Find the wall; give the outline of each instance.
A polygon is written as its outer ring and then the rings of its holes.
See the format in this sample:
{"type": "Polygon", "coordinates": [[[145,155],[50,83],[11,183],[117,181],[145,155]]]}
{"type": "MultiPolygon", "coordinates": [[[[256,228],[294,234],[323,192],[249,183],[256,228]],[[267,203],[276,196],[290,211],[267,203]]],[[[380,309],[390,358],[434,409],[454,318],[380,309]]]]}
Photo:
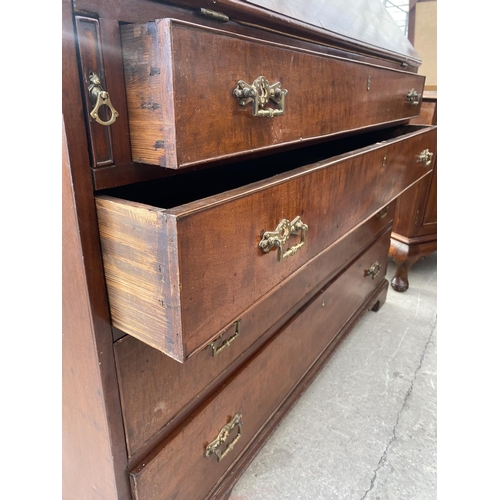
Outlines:
{"type": "Polygon", "coordinates": [[[418,73],[426,76],[426,81],[425,90],[437,90],[437,0],[432,1],[426,0],[421,0],[416,2],[413,9],[414,17],[414,32],[412,33],[411,26],[409,30],[409,38],[422,60],[422,64],[419,69],[418,73]]]}

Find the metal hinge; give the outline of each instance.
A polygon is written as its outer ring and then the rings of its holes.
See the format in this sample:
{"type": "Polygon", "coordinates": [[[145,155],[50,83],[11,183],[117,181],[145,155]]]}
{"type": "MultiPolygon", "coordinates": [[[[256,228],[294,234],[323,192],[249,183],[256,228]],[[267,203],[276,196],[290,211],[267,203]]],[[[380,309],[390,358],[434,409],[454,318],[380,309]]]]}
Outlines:
{"type": "Polygon", "coordinates": [[[230,17],[222,13],[203,8],[199,8],[197,12],[200,16],[204,17],[221,22],[228,22],[230,17]]]}

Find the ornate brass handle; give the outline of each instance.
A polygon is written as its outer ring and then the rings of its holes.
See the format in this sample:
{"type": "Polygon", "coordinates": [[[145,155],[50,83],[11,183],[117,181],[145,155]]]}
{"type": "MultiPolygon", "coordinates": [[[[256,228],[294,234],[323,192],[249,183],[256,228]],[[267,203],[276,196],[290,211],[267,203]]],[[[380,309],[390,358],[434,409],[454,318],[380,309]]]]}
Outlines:
{"type": "Polygon", "coordinates": [[[372,264],[369,270],[365,270],[364,273],[364,277],[371,276],[372,279],[374,279],[379,273],[381,269],[381,266],[379,262],[377,260],[376,262],[372,264]]]}
{"type": "Polygon", "coordinates": [[[278,247],[278,262],[282,261],[286,257],[294,255],[305,243],[306,233],[308,226],[301,221],[300,216],[298,216],[291,221],[284,219],[280,222],[274,231],[265,231],[262,238],[258,246],[266,253],[270,251],[273,247],[278,247]],[[284,245],[291,235],[298,235],[300,232],[301,239],[299,243],[284,251],[284,245]]]}
{"type": "Polygon", "coordinates": [[[234,447],[237,441],[240,439],[242,431],[242,414],[237,413],[228,424],[223,427],[219,433],[216,439],[206,446],[204,456],[209,457],[214,453],[217,457],[217,461],[220,462],[234,447]],[[231,432],[237,426],[237,434],[227,445],[223,446],[227,440],[231,432]]]}
{"type": "Polygon", "coordinates": [[[235,333],[225,340],[217,347],[217,342],[222,339],[227,330],[215,340],[210,344],[211,349],[212,353],[212,357],[214,357],[218,354],[224,349],[226,348],[239,336],[240,332],[241,320],[237,320],[234,324],[235,328],[235,333]]]}
{"type": "Polygon", "coordinates": [[[271,117],[284,115],[285,109],[285,98],[288,91],[281,88],[281,83],[279,82],[270,85],[267,79],[260,75],[252,84],[248,84],[244,81],[240,80],[233,92],[234,97],[238,99],[240,107],[252,102],[252,116],[273,118],[271,117]],[[263,107],[271,100],[278,105],[279,109],[267,108],[263,107]]]}
{"type": "Polygon", "coordinates": [[[417,162],[422,162],[425,166],[429,166],[432,163],[433,153],[428,150],[430,149],[425,149],[418,155],[417,156],[417,162]]]}
{"type": "Polygon", "coordinates": [[[103,88],[99,77],[92,71],[90,71],[89,78],[91,83],[88,88],[89,93],[89,97],[94,107],[90,113],[90,116],[98,123],[105,126],[109,126],[115,122],[119,114],[113,106],[109,97],[109,94],[103,88]],[[107,121],[102,121],[98,114],[101,106],[106,106],[110,109],[111,118],[107,121]]]}
{"type": "Polygon", "coordinates": [[[417,93],[415,89],[412,88],[408,93],[406,97],[407,102],[414,106],[418,105],[422,96],[422,94],[417,93]]]}

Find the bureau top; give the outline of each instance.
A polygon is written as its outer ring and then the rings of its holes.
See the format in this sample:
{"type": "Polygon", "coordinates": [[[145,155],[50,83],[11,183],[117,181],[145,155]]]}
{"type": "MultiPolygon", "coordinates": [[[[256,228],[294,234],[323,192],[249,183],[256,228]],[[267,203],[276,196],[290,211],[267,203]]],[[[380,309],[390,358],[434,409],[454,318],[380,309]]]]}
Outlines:
{"type": "Polygon", "coordinates": [[[362,52],[398,59],[412,67],[417,67],[422,63],[419,55],[394,21],[380,0],[307,0],[288,0],[284,2],[280,0],[218,0],[217,2],[205,0],[163,0],[164,2],[186,6],[210,9],[226,14],[234,21],[245,21],[287,33],[294,32],[299,36],[311,38],[362,52]]]}

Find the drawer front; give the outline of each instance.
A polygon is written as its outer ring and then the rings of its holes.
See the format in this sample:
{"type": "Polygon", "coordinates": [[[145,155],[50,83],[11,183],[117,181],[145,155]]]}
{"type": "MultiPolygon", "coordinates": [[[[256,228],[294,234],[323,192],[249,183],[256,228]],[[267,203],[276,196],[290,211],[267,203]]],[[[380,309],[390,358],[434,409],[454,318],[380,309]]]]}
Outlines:
{"type": "Polygon", "coordinates": [[[196,401],[201,401],[203,392],[214,386],[217,378],[223,373],[248,350],[254,350],[256,342],[265,340],[267,332],[276,331],[293,313],[370,244],[385,228],[390,227],[394,212],[395,202],[364,224],[354,230],[316,257],[272,294],[260,302],[239,319],[237,337],[234,325],[220,338],[198,355],[189,359],[182,365],[159,351],[130,336],[123,338],[114,345],[124,423],[129,456],[134,456],[150,439],[157,442],[157,432],[164,436],[168,431],[196,401]]]}
{"type": "Polygon", "coordinates": [[[132,153],[134,161],[176,169],[251,152],[256,152],[373,126],[408,119],[419,115],[420,103],[414,104],[406,98],[410,90],[421,96],[425,78],[419,75],[380,67],[289,47],[170,19],[162,19],[142,25],[126,25],[122,27],[122,40],[132,153]],[[260,108],[252,107],[257,98],[248,97],[239,99],[233,94],[235,90],[247,95],[252,93],[265,101],[274,92],[275,96],[260,108]],[[258,77],[264,77],[272,88],[263,87],[258,77]],[[260,117],[259,113],[269,115],[272,108],[274,117],[260,117]],[[274,84],[279,84],[281,91],[278,98],[274,84]]]}
{"type": "Polygon", "coordinates": [[[405,189],[431,171],[432,161],[422,163],[418,157],[423,150],[434,149],[436,137],[434,128],[425,128],[418,132],[335,158],[327,160],[214,196],[173,208],[167,209],[107,196],[100,196],[96,199],[105,272],[113,325],[182,362],[203,348],[226,329],[253,305],[343,235],[366,220],[397,197],[405,189]],[[279,261],[279,253],[276,248],[266,253],[264,232],[274,232],[283,220],[293,221],[297,216],[308,226],[282,244],[283,253],[298,251],[279,261]]]}
{"type": "Polygon", "coordinates": [[[390,232],[388,231],[327,288],[302,312],[298,315],[231,379],[187,422],[180,427],[178,432],[167,440],[158,452],[131,472],[132,489],[136,500],[185,498],[190,500],[203,499],[238,456],[253,439],[265,423],[343,326],[362,304],[383,278],[386,269],[390,232]],[[219,433],[229,423],[227,440],[210,452],[219,433]],[[373,276],[366,273],[375,266],[380,270],[373,276]],[[233,419],[241,415],[241,427],[233,419]]]}

